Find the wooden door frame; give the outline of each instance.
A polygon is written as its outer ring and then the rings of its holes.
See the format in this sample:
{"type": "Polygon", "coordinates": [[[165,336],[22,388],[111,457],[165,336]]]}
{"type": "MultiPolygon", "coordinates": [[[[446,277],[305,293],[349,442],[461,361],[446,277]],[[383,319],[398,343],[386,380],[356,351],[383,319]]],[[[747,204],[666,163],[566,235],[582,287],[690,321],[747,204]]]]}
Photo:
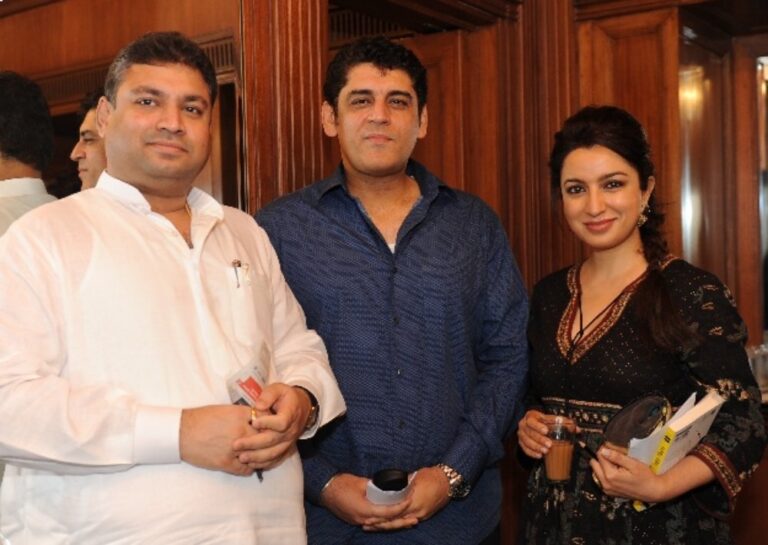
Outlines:
{"type": "Polygon", "coordinates": [[[764,285],[760,237],[760,218],[759,199],[760,195],[758,134],[757,123],[757,90],[755,74],[758,57],[768,55],[768,33],[747,37],[735,38],[733,42],[733,77],[732,81],[733,107],[732,147],[734,190],[733,206],[727,211],[729,223],[735,230],[736,258],[734,293],[739,310],[748,327],[750,344],[761,344],[763,340],[763,293],[764,285]]]}

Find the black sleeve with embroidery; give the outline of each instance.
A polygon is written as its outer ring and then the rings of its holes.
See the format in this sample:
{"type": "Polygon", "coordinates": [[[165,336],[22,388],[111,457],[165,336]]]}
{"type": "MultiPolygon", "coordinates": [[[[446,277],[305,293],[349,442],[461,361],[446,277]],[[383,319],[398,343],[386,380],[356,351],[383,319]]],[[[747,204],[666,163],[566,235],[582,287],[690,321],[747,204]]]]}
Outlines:
{"type": "Polygon", "coordinates": [[[713,275],[679,260],[668,266],[665,274],[673,299],[678,302],[682,316],[699,338],[699,345],[681,355],[693,379],[701,385],[701,393],[714,388],[726,400],[707,434],[691,453],[709,466],[716,476],[716,481],[693,492],[698,504],[707,512],[720,518],[730,515],[733,510],[733,500],[741,489],[744,482],[756,469],[766,444],[766,427],[760,410],[761,398],[759,390],[750,369],[744,345],[747,337],[746,327],[738,313],[729,290],[713,275]]]}

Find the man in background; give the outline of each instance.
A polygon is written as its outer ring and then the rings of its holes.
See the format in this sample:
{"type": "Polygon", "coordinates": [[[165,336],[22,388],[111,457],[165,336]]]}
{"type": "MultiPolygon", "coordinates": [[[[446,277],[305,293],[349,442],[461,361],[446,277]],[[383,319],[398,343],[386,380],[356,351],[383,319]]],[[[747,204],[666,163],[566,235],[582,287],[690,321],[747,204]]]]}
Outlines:
{"type": "Polygon", "coordinates": [[[504,456],[503,439],[513,423],[527,374],[527,297],[503,229],[496,215],[480,199],[450,188],[410,157],[418,140],[427,134],[427,85],[425,68],[411,51],[384,38],[362,39],[341,49],[327,68],[321,117],[326,135],[338,139],[343,163],[332,176],[269,205],[256,216],[273,241],[287,279],[306,312],[310,326],[317,329],[329,350],[330,361],[349,408],[346,417],[321,431],[304,452],[309,541],[313,544],[339,545],[348,543],[457,545],[498,543],[502,491],[498,463],[504,456]],[[367,481],[378,469],[398,468],[412,475],[406,499],[391,506],[373,504],[366,496],[367,481]]]}
{"type": "Polygon", "coordinates": [[[3,532],[13,545],[176,543],[235,544],[300,544],[306,541],[301,465],[295,444],[298,436],[309,436],[345,409],[320,338],[306,327],[304,314],[285,282],[267,236],[246,213],[222,205],[192,185],[210,155],[211,113],[217,92],[215,69],[198,45],[178,33],[150,33],[127,45],[112,62],[97,111],[98,130],[105,139],[107,165],[96,187],[33,211],[14,224],[0,240],[0,454],[7,464],[0,502],[3,532]],[[253,397],[252,408],[236,404],[246,391],[253,397]]]}
{"type": "Polygon", "coordinates": [[[0,153],[0,236],[4,233],[12,222],[30,210],[42,204],[56,199],[47,193],[42,178],[42,173],[50,162],[53,153],[54,139],[52,122],[47,103],[38,85],[26,78],[16,73],[8,71],[0,71],[0,153]]]}
{"type": "Polygon", "coordinates": [[[70,159],[78,164],[78,175],[81,181],[81,191],[95,186],[99,176],[106,166],[106,158],[103,140],[99,134],[96,117],[96,109],[103,92],[100,88],[86,95],[81,103],[78,114],[81,120],[78,141],[73,148],[70,155],[70,159]]]}

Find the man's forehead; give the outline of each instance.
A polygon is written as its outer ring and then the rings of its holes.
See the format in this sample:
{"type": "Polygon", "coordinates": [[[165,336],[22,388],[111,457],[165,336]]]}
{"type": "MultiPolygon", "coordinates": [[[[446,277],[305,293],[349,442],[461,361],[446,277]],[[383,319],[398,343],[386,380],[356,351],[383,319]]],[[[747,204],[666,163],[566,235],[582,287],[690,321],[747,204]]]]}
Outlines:
{"type": "Polygon", "coordinates": [[[401,91],[411,94],[415,94],[414,84],[410,76],[405,70],[397,68],[391,69],[377,66],[371,63],[363,63],[352,66],[348,71],[345,84],[342,89],[342,93],[360,90],[381,90],[382,88],[401,91]]]}
{"type": "Polygon", "coordinates": [[[198,89],[193,93],[183,93],[189,98],[199,98],[210,103],[210,90],[199,70],[191,66],[179,63],[159,63],[155,64],[135,63],[127,67],[118,86],[118,92],[135,93],[147,92],[162,93],[176,93],[179,89],[181,82],[188,78],[198,89]]]}

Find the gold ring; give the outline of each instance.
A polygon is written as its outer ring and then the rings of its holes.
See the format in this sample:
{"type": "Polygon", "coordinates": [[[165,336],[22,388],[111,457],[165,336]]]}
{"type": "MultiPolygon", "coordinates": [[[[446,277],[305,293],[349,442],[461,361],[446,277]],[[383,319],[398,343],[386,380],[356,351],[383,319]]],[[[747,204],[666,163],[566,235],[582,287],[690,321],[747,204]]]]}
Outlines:
{"type": "Polygon", "coordinates": [[[251,407],[251,413],[250,417],[249,424],[250,425],[252,426],[254,422],[257,417],[257,412],[255,408],[253,407],[251,407]]]}

